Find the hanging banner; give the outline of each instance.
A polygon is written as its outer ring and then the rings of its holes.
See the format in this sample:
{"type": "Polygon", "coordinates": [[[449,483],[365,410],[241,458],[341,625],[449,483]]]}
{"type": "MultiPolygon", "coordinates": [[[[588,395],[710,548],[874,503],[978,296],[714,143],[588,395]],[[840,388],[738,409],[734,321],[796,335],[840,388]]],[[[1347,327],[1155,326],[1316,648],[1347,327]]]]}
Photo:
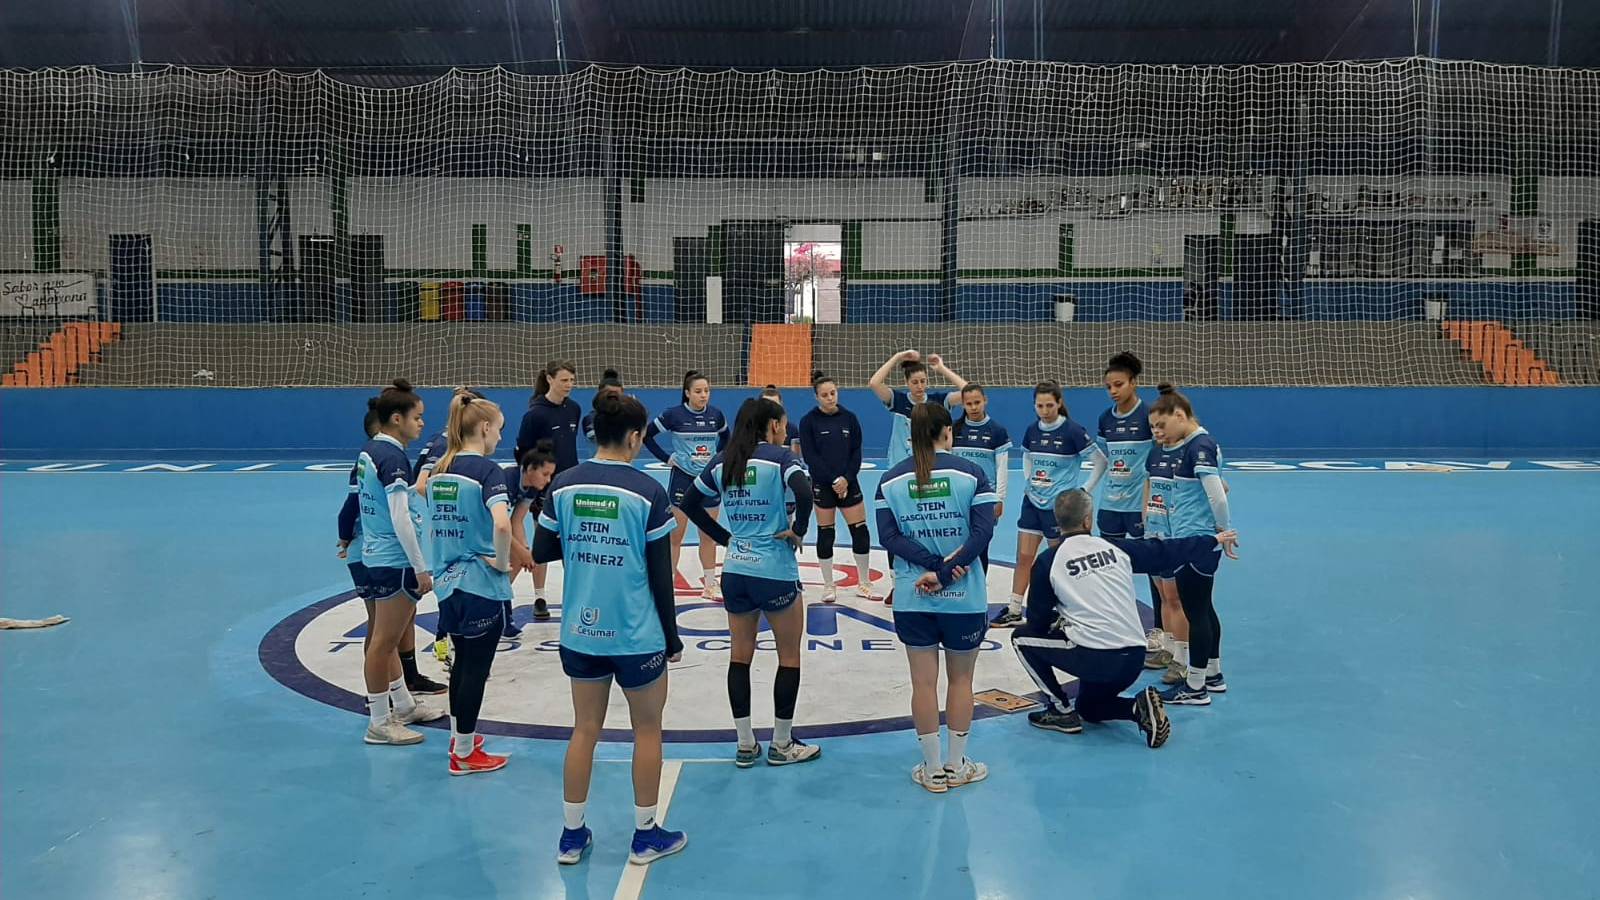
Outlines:
{"type": "Polygon", "coordinates": [[[72,317],[93,315],[96,303],[96,279],[92,273],[10,273],[0,274],[0,316],[72,317]]]}

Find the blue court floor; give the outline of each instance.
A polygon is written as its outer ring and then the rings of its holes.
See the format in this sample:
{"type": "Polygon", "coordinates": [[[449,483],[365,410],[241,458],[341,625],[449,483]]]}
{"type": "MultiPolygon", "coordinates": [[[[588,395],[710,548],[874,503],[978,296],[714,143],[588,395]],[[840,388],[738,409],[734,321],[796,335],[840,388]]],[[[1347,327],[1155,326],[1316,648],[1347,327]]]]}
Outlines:
{"type": "MultiPolygon", "coordinates": [[[[583,866],[560,870],[552,860],[560,820],[560,742],[492,736],[491,745],[515,754],[501,774],[447,778],[441,730],[413,749],[364,746],[361,716],[289,690],[262,668],[262,637],[297,610],[348,587],[331,547],[342,472],[19,472],[0,468],[0,615],[73,617],[64,627],[0,634],[0,898],[429,898],[547,897],[1110,898],[1556,898],[1600,896],[1599,718],[1586,691],[1595,683],[1600,602],[1593,574],[1600,538],[1600,471],[1237,471],[1229,475],[1244,561],[1224,564],[1217,591],[1231,691],[1208,709],[1174,709],[1172,743],[1152,753],[1129,726],[1064,736],[1031,729],[1019,714],[978,721],[968,751],[991,766],[989,781],[933,797],[909,781],[918,746],[906,730],[819,739],[825,757],[803,768],[735,770],[723,743],[670,744],[668,825],[689,831],[688,850],[624,881],[631,806],[626,744],[603,746],[589,805],[598,846],[583,866]]],[[[808,679],[801,705],[824,705],[853,686],[808,679]]],[[[994,556],[1011,558],[1015,535],[1001,531],[994,556]]],[[[524,689],[566,692],[558,680],[524,689]]]]}

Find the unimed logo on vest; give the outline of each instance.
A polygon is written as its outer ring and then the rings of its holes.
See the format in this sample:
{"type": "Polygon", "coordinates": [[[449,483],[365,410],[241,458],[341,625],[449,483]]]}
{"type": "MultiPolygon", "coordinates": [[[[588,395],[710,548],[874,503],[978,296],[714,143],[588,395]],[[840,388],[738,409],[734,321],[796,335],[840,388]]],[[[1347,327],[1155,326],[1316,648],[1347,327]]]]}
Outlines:
{"type": "Polygon", "coordinates": [[[577,516],[586,518],[614,520],[618,518],[619,510],[619,499],[614,496],[590,494],[577,494],[574,499],[574,511],[577,516]]]}
{"type": "MultiPolygon", "coordinates": [[[[809,546],[801,554],[801,580],[805,598],[802,650],[803,685],[796,715],[796,732],[803,737],[827,737],[909,729],[909,679],[904,648],[894,632],[893,607],[857,596],[855,567],[843,558],[834,559],[838,603],[821,603],[821,572],[809,546]]],[[[523,629],[519,639],[502,641],[489,684],[480,729],[490,733],[565,740],[572,726],[570,695],[558,654],[563,614],[581,618],[575,627],[622,627],[618,621],[601,622],[586,598],[562,598],[562,565],[552,563],[545,593],[553,618],[543,622],[532,621],[534,591],[528,574],[515,581],[515,620],[523,629]]],[[[331,586],[327,598],[288,615],[263,638],[259,658],[272,677],[306,697],[365,715],[362,661],[365,614],[361,601],[343,585],[331,586]]],[[[677,586],[676,624],[685,648],[681,662],[668,665],[669,695],[665,716],[668,741],[734,741],[726,693],[726,673],[731,643],[727,615],[721,604],[703,599],[696,553],[683,552],[677,586]]],[[[1009,647],[1010,631],[994,631],[982,643],[974,687],[1030,695],[1037,691],[1009,647]]],[[[770,627],[762,621],[754,667],[753,716],[763,728],[773,719],[771,683],[778,663],[770,627]]],[[[444,678],[429,647],[437,621],[437,603],[431,594],[418,605],[417,627],[418,659],[426,673],[444,678]]],[[[615,496],[584,494],[573,499],[578,516],[614,518],[619,510],[615,496]]],[[[987,574],[989,596],[997,604],[1007,596],[1013,569],[996,563],[987,574]]],[[[618,701],[608,717],[609,739],[623,739],[628,726],[626,708],[618,701]]],[[[876,592],[889,589],[886,557],[875,551],[876,592]]],[[[925,489],[948,492],[949,479],[939,478],[925,489]]]]}

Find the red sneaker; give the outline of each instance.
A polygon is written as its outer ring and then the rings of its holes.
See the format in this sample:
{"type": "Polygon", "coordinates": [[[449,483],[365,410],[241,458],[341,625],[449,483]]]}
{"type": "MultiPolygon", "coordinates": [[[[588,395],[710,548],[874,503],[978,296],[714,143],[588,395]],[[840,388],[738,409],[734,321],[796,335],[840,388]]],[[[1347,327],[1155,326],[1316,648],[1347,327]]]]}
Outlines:
{"type": "Polygon", "coordinates": [[[483,751],[481,745],[476,745],[470,755],[466,757],[458,757],[451,753],[449,764],[449,774],[453,776],[495,771],[507,765],[509,761],[509,756],[492,755],[483,751]]]}

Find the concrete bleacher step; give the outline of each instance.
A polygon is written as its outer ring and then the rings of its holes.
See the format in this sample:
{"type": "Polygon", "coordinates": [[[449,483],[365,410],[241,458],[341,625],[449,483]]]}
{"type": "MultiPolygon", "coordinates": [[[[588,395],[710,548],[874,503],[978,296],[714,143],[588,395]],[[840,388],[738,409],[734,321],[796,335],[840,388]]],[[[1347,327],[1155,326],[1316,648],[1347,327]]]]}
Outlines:
{"type": "Polygon", "coordinates": [[[1514,322],[1510,327],[1527,347],[1548,363],[1565,384],[1600,385],[1600,322],[1514,322]]]}

